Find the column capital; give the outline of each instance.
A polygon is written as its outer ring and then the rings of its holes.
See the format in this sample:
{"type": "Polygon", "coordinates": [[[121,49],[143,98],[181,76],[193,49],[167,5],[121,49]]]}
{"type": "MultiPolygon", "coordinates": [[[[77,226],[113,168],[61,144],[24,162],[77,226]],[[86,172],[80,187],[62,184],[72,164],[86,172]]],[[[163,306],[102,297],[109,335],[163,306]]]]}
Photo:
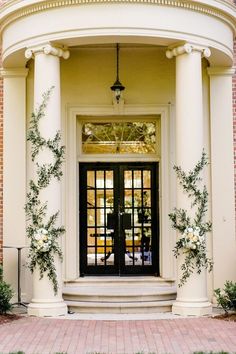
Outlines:
{"type": "Polygon", "coordinates": [[[25,68],[0,68],[0,77],[7,78],[27,77],[29,69],[25,68]]]}
{"type": "Polygon", "coordinates": [[[211,53],[210,49],[207,47],[202,46],[190,43],[184,43],[184,44],[177,46],[168,48],[168,49],[166,52],[166,56],[168,59],[172,59],[174,57],[178,56],[182,54],[189,54],[193,52],[193,51],[197,51],[201,53],[203,58],[204,57],[206,58],[210,57],[211,53]]]}
{"type": "Polygon", "coordinates": [[[208,67],[207,70],[208,75],[211,76],[233,76],[235,73],[235,67],[208,67]]]}
{"type": "Polygon", "coordinates": [[[64,59],[68,59],[70,55],[69,49],[58,46],[55,46],[50,43],[46,43],[44,44],[27,48],[25,52],[25,57],[28,59],[34,58],[35,54],[42,53],[47,55],[51,55],[64,58],[64,59]]]}

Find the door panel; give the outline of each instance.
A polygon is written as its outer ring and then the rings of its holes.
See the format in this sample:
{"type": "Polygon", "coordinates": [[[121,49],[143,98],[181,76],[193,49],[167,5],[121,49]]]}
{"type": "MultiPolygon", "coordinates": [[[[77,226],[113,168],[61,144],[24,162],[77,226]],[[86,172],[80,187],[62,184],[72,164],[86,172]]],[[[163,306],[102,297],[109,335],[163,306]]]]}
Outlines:
{"type": "Polygon", "coordinates": [[[158,196],[157,192],[158,170],[157,163],[142,164],[138,163],[129,164],[121,163],[117,164],[91,163],[81,163],[80,168],[80,262],[81,275],[88,274],[159,274],[158,243],[159,236],[158,229],[158,196]]]}

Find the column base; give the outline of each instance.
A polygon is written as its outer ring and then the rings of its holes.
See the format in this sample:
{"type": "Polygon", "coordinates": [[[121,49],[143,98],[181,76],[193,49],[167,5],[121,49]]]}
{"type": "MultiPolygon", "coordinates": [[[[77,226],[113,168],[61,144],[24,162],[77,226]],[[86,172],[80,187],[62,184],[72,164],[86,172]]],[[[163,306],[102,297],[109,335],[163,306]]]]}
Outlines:
{"type": "Polygon", "coordinates": [[[45,317],[49,317],[62,316],[66,315],[68,311],[66,303],[62,300],[63,301],[53,302],[36,302],[32,301],[28,306],[28,315],[30,316],[45,317]]]}
{"type": "Polygon", "coordinates": [[[189,302],[175,301],[172,307],[172,313],[175,314],[183,316],[202,316],[211,315],[212,313],[212,305],[209,301],[203,302],[189,302]]]}

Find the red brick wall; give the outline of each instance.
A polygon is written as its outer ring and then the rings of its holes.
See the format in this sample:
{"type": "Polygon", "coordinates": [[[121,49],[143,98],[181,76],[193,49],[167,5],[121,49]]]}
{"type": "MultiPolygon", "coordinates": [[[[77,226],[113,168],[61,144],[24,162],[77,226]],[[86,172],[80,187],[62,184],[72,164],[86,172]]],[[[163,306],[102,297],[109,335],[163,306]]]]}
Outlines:
{"type": "MultiPolygon", "coordinates": [[[[234,74],[233,79],[233,89],[232,87],[233,93],[233,130],[234,154],[234,173],[235,179],[234,177],[235,183],[235,206],[236,204],[236,74],[234,74]]],[[[235,38],[234,45],[234,67],[236,64],[236,40],[235,38]]]]}
{"type": "MultiPolygon", "coordinates": [[[[0,265],[3,261],[3,252],[2,248],[3,244],[3,80],[4,79],[0,78],[0,265]]],[[[1,57],[1,47],[0,50],[0,67],[2,66],[1,57]]]]}
{"type": "MultiPolygon", "coordinates": [[[[3,80],[4,79],[0,78],[0,264],[4,263],[3,262],[3,211],[3,80]]],[[[2,67],[1,50],[1,42],[0,45],[0,67],[2,67]]],[[[3,0],[0,0],[0,8],[3,3],[3,0]]]]}

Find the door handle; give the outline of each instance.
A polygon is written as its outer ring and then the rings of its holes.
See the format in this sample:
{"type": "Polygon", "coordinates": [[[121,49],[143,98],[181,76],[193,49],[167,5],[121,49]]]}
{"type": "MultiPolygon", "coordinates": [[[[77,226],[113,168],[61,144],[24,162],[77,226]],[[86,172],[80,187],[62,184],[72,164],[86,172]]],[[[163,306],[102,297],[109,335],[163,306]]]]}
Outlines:
{"type": "Polygon", "coordinates": [[[108,231],[110,229],[114,230],[116,226],[116,214],[112,213],[108,214],[107,215],[107,227],[108,231]]]}
{"type": "Polygon", "coordinates": [[[131,214],[127,213],[122,213],[121,216],[121,226],[123,229],[124,230],[130,229],[132,228],[131,219],[131,214]]]}

